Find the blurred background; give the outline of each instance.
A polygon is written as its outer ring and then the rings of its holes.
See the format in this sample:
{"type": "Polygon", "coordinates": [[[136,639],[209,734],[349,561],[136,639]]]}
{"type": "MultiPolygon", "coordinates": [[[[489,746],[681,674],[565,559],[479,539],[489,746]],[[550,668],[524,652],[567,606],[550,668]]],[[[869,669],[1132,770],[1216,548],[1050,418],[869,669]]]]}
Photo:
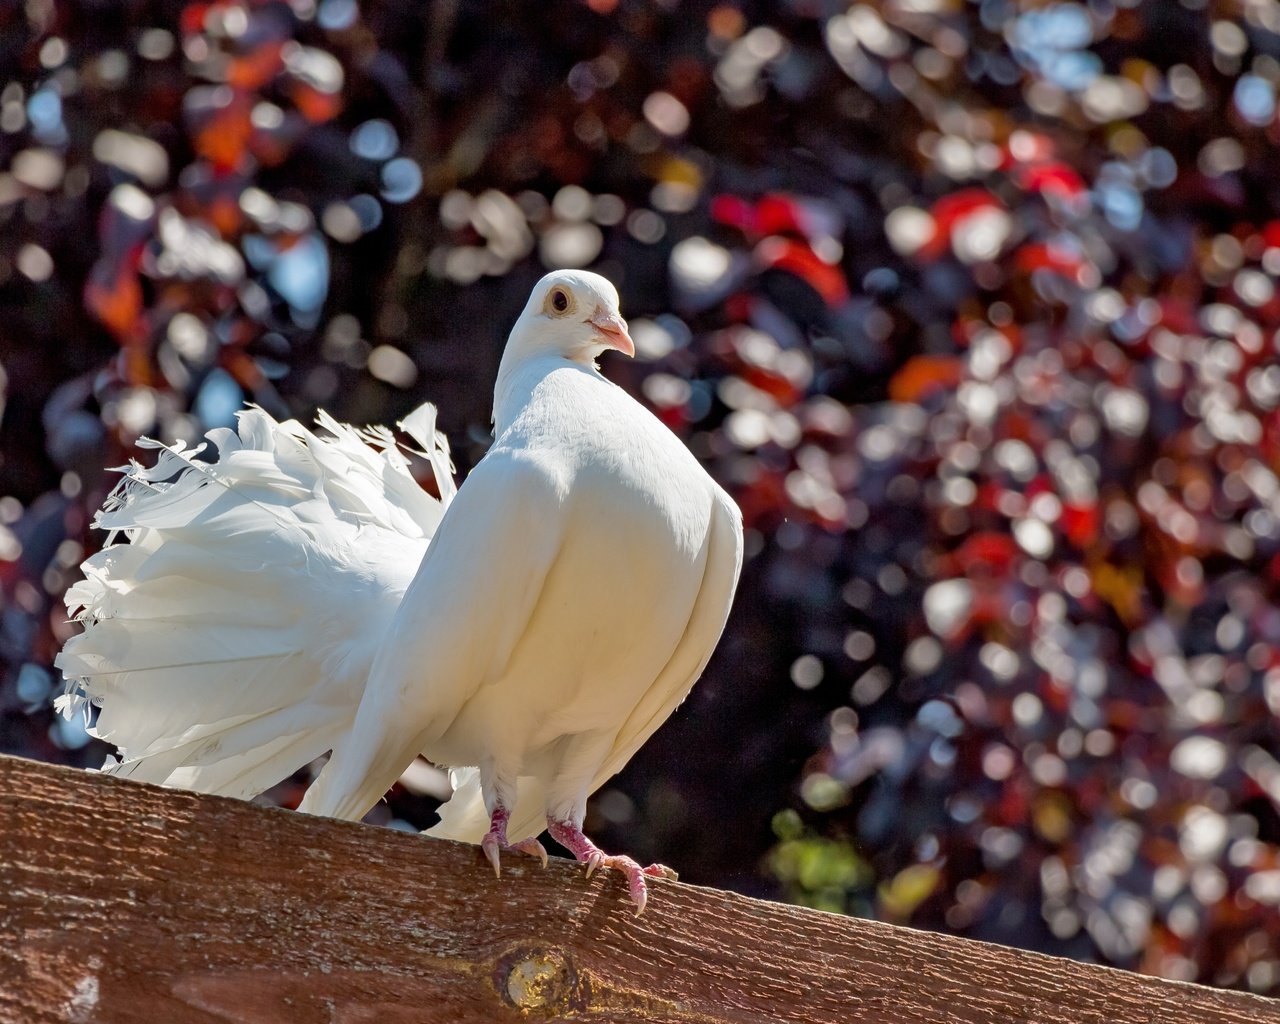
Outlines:
{"type": "MultiPolygon", "coordinates": [[[[749,559],[724,643],[688,702],[591,805],[587,828],[604,847],[673,864],[685,880],[1200,982],[1280,995],[1280,295],[1280,1],[1228,0],[678,2],[674,0],[161,2],[0,0],[0,658],[0,751],[96,767],[107,749],[52,713],[54,653],[71,631],[60,596],[103,537],[89,522],[139,436],[194,440],[251,400],[276,415],[391,423],[425,399],[438,404],[463,474],[487,448],[491,386],[507,329],[546,268],[589,266],[617,282],[639,351],[604,368],[676,431],[743,507],[749,559]]],[[[420,762],[372,818],[401,828],[431,824],[441,775],[420,762]]],[[[306,773],[267,796],[295,804],[306,773]]]]}

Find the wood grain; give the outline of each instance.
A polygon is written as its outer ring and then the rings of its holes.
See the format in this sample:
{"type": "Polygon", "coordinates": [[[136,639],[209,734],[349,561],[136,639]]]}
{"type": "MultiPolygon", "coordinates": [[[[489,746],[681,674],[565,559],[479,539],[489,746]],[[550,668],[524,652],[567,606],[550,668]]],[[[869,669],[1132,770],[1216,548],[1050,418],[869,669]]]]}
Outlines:
{"type": "Polygon", "coordinates": [[[965,940],[777,905],[718,891],[656,881],[645,916],[633,918],[619,875],[606,871],[587,881],[576,864],[554,860],[546,870],[512,856],[498,881],[477,848],[118,780],[0,756],[0,1020],[6,1023],[373,1024],[504,1022],[545,1020],[685,1024],[792,1022],[1118,1024],[1280,1024],[1280,1005],[1260,997],[1155,979],[965,940]]]}

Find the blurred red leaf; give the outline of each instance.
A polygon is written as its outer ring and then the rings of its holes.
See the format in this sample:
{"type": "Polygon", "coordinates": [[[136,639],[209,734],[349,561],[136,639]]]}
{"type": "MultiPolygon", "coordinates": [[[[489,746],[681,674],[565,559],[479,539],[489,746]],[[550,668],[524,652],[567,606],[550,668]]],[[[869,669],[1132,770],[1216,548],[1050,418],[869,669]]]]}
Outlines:
{"type": "Polygon", "coordinates": [[[1044,193],[1055,194],[1068,199],[1076,199],[1087,193],[1088,187],[1080,175],[1070,166],[1060,163],[1051,163],[1027,169],[1019,176],[1024,187],[1029,190],[1044,193]]]}
{"type": "Polygon", "coordinates": [[[935,392],[954,390],[963,378],[965,365],[963,360],[957,356],[935,355],[919,355],[911,358],[891,378],[888,387],[889,396],[892,401],[920,404],[935,392]]]}
{"type": "MultiPolygon", "coordinates": [[[[142,331],[143,292],[137,271],[136,256],[112,263],[102,259],[95,264],[86,283],[84,301],[90,312],[106,326],[121,344],[134,343],[142,331]]],[[[141,249],[137,246],[134,255],[141,249]]]]}
{"type": "Polygon", "coordinates": [[[236,89],[255,90],[269,83],[281,69],[282,63],[281,57],[282,43],[277,39],[264,44],[245,54],[232,59],[227,66],[227,83],[236,89]]]}
{"type": "Polygon", "coordinates": [[[756,246],[755,255],[764,269],[780,269],[796,275],[811,285],[829,306],[836,307],[847,301],[850,295],[842,268],[827,263],[820,259],[806,243],[771,235],[756,246]]]}
{"type": "Polygon", "coordinates": [[[192,142],[197,154],[211,162],[215,168],[222,170],[233,170],[240,166],[245,156],[248,142],[253,132],[250,100],[241,94],[235,97],[227,104],[211,112],[192,134],[192,142]]]}
{"type": "Polygon", "coordinates": [[[1087,548],[1097,539],[1101,520],[1100,511],[1097,503],[1083,504],[1064,502],[1062,511],[1061,524],[1068,540],[1079,549],[1087,548]]]}
{"type": "Polygon", "coordinates": [[[1008,575],[1015,560],[1020,558],[1018,546],[1009,534],[986,531],[971,535],[952,555],[952,563],[956,572],[966,575],[993,575],[1001,577],[1008,575]]]}
{"type": "Polygon", "coordinates": [[[1014,255],[1014,265],[1020,270],[1028,274],[1038,270],[1047,270],[1060,275],[1078,284],[1083,283],[1082,274],[1089,264],[1080,254],[1051,243],[1036,242],[1021,246],[1014,255]]]}
{"type": "Polygon", "coordinates": [[[988,190],[980,188],[967,188],[944,196],[935,202],[931,210],[934,223],[934,234],[918,251],[920,258],[928,260],[935,259],[944,254],[950,244],[952,235],[959,223],[976,212],[991,209],[1005,210],[1004,204],[988,190]]]}
{"type": "Polygon", "coordinates": [[[341,94],[319,90],[305,82],[294,79],[289,82],[287,87],[289,95],[297,109],[307,121],[316,124],[327,122],[337,116],[343,108],[343,100],[341,94]]]}

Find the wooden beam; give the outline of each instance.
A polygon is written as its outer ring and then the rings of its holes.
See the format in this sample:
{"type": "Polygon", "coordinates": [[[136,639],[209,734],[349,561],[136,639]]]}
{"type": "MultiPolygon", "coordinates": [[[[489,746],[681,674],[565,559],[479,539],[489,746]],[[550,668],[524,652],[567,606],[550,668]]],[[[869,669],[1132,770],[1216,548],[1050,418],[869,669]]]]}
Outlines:
{"type": "Polygon", "coordinates": [[[1173,982],[930,933],[793,908],[677,883],[655,882],[645,916],[634,918],[619,876],[606,870],[588,881],[576,865],[555,859],[545,871],[528,858],[509,856],[499,881],[474,847],[151,786],[0,756],[0,1022],[16,1022],[386,1024],[427,1022],[602,1021],[690,1024],[793,1022],[1120,1024],[1280,1024],[1280,1004],[1247,994],[1173,982]]]}

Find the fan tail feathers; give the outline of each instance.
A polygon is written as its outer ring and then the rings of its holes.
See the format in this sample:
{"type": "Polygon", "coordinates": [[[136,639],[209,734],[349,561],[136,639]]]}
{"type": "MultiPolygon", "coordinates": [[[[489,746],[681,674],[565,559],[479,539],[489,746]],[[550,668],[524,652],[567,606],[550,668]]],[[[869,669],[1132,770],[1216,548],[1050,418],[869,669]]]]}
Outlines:
{"type": "Polygon", "coordinates": [[[99,709],[90,733],[118,746],[121,760],[105,767],[113,774],[206,792],[250,798],[325,752],[350,725],[377,648],[454,490],[447,441],[436,429],[433,407],[413,413],[414,430],[407,430],[430,464],[439,498],[420,487],[390,431],[352,428],[320,414],[321,437],[293,421],[279,423],[259,408],[242,411],[237,430],[213,430],[197,449],[143,442],[160,453],[152,468],[133,461],[94,522],[112,533],[105,548],[84,561],[85,579],[67,590],[67,609],[85,630],[69,640],[55,661],[67,680],[67,691],[55,704],[66,717],[99,709]]]}
{"type": "Polygon", "coordinates": [[[241,754],[225,757],[213,763],[199,766],[186,766],[175,769],[162,781],[163,785],[245,799],[252,798],[290,775],[301,766],[317,759],[332,748],[346,722],[340,722],[332,727],[281,735],[241,754]]]}

